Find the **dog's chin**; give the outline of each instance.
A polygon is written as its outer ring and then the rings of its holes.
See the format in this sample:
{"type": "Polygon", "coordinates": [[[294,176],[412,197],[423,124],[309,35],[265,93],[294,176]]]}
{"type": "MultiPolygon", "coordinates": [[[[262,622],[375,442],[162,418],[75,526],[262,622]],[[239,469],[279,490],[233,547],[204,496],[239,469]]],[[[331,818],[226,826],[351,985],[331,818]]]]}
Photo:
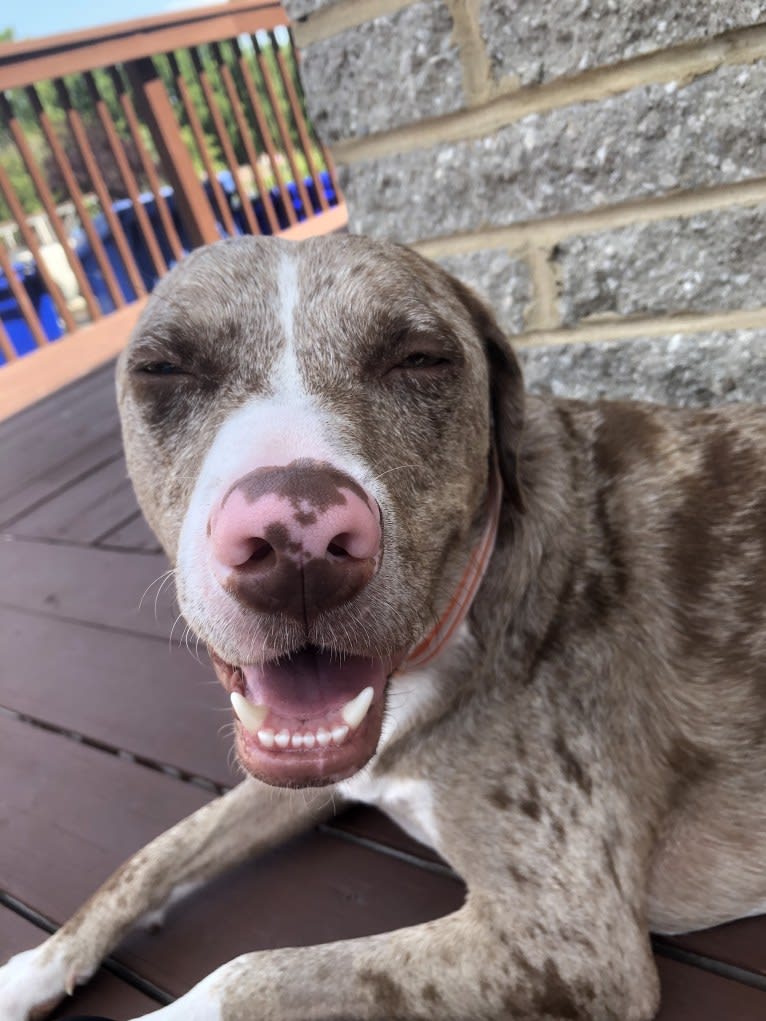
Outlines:
{"type": "Polygon", "coordinates": [[[254,777],[273,786],[294,787],[325,786],[356,775],[374,755],[381,737],[387,682],[395,662],[358,655],[342,655],[308,645],[294,652],[262,664],[236,666],[226,663],[211,650],[211,657],[220,681],[233,698],[236,752],[244,769],[254,777]]]}

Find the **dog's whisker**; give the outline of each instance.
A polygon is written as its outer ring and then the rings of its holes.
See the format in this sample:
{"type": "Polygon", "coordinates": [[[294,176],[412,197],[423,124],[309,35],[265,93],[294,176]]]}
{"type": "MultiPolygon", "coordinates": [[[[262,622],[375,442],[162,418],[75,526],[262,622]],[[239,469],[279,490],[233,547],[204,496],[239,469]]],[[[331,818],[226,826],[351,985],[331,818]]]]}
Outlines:
{"type": "Polygon", "coordinates": [[[158,592],[159,592],[169,576],[174,575],[174,569],[170,568],[162,573],[147,585],[140,597],[138,602],[137,609],[140,611],[142,607],[144,599],[153,586],[159,584],[158,592]]]}

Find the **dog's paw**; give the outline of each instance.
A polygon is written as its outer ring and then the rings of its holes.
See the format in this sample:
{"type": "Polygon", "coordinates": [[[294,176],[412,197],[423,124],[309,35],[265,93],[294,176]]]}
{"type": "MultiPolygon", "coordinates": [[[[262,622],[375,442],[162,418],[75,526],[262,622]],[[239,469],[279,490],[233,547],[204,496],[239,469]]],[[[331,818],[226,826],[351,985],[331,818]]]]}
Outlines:
{"type": "Polygon", "coordinates": [[[68,990],[67,969],[65,963],[46,942],[37,947],[17,954],[0,968],[0,1021],[38,1021],[46,1016],[66,994],[68,990]]]}

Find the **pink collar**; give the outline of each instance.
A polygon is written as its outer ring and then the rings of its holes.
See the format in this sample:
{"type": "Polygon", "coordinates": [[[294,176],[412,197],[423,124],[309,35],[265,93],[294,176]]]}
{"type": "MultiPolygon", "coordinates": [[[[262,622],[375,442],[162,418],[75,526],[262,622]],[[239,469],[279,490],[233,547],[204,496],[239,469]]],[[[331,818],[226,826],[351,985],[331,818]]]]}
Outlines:
{"type": "Polygon", "coordinates": [[[496,542],[502,499],[502,491],[496,454],[493,449],[491,461],[488,488],[488,516],[481,539],[472,552],[459,583],[442,616],[433,628],[407,655],[395,672],[399,674],[423,667],[439,655],[456,632],[468,613],[486,572],[496,542]]]}

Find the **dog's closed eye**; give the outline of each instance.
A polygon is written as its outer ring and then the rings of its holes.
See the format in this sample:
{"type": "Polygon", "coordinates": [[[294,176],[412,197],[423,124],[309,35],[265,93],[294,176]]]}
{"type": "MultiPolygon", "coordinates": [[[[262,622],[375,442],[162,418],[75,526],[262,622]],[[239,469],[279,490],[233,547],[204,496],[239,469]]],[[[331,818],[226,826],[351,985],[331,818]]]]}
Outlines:
{"type": "Polygon", "coordinates": [[[396,364],[393,368],[396,370],[407,370],[428,369],[450,364],[449,359],[441,355],[430,353],[423,351],[418,351],[408,355],[396,364]]]}
{"type": "Polygon", "coordinates": [[[185,375],[189,373],[180,365],[165,361],[157,361],[139,365],[134,368],[134,371],[144,375],[158,376],[181,375],[185,375]]]}

